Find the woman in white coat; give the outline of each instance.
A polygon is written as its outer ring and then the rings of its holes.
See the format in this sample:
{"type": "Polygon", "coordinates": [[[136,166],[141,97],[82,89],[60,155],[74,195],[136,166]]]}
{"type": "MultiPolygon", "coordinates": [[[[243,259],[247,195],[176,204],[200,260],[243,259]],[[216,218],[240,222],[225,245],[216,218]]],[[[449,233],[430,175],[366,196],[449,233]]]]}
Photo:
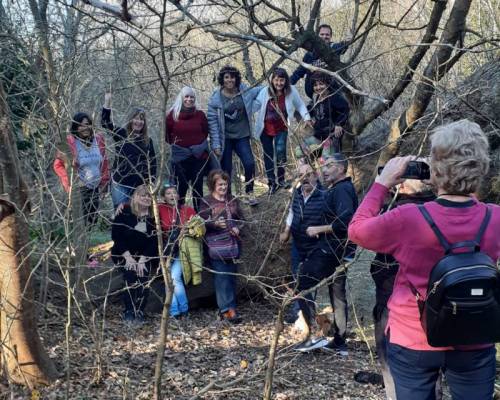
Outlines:
{"type": "Polygon", "coordinates": [[[290,85],[290,79],[288,74],[284,68],[276,68],[273,72],[270,78],[270,85],[262,89],[255,100],[254,109],[257,113],[254,135],[255,139],[260,139],[263,147],[265,168],[268,181],[269,194],[273,194],[281,187],[290,187],[285,181],[285,172],[287,145],[288,127],[295,111],[298,111],[304,121],[309,121],[310,117],[306,107],[295,87],[290,85]],[[277,169],[277,180],[275,172],[275,160],[277,169]]]}

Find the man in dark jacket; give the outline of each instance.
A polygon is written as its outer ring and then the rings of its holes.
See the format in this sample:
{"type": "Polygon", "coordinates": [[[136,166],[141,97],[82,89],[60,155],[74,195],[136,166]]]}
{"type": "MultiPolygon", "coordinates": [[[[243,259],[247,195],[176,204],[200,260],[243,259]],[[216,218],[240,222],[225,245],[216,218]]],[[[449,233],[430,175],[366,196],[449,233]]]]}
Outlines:
{"type": "MultiPolygon", "coordinates": [[[[338,267],[353,256],[355,249],[354,245],[348,244],[347,235],[347,228],[358,205],[358,201],[355,189],[350,178],[346,176],[348,164],[347,159],[340,152],[326,158],[322,167],[323,180],[327,189],[325,194],[324,207],[322,214],[322,225],[307,227],[306,234],[310,237],[319,238],[318,245],[305,261],[299,274],[299,281],[298,290],[302,291],[312,288],[324,279],[333,275],[338,267]]],[[[347,322],[346,274],[344,269],[336,275],[334,280],[329,286],[330,300],[334,309],[333,333],[335,337],[330,341],[323,337],[312,337],[296,349],[300,351],[309,351],[320,347],[329,350],[337,351],[342,355],[348,355],[345,340],[347,322]]],[[[313,323],[313,316],[310,309],[304,301],[299,300],[302,312],[309,317],[305,319],[313,323]]]]}
{"type": "MultiPolygon", "coordinates": [[[[288,241],[291,235],[293,240],[292,245],[292,276],[296,278],[300,263],[304,261],[312,250],[318,246],[319,239],[315,237],[311,237],[307,235],[306,231],[308,227],[320,224],[322,220],[323,202],[323,196],[324,192],[319,182],[317,174],[309,164],[305,164],[300,166],[298,170],[300,186],[294,190],[285,228],[280,237],[280,242],[284,243],[288,241]]],[[[295,302],[291,312],[286,318],[287,322],[292,323],[297,319],[297,315],[300,309],[295,302]]],[[[311,294],[305,297],[311,302],[314,300],[311,294]]]]}
{"type": "MultiPolygon", "coordinates": [[[[345,53],[349,45],[350,41],[345,41],[337,43],[331,43],[332,33],[332,29],[330,25],[322,24],[319,28],[318,36],[322,39],[331,47],[332,51],[336,52],[339,56],[345,53]]],[[[311,76],[312,72],[303,66],[301,64],[290,77],[290,82],[293,86],[302,78],[305,76],[305,91],[308,97],[312,99],[313,93],[313,88],[311,80],[311,76]]],[[[305,63],[310,64],[317,67],[326,68],[327,66],[325,62],[318,57],[320,56],[311,52],[307,52],[304,56],[302,61],[305,63]]]]}

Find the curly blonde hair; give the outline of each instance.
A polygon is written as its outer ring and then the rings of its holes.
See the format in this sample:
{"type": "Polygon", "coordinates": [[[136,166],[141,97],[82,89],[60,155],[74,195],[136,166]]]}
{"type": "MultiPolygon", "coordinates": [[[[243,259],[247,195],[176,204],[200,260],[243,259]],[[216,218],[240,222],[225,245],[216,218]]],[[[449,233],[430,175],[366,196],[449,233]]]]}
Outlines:
{"type": "Polygon", "coordinates": [[[430,164],[431,168],[431,182],[438,188],[449,194],[456,194],[467,195],[478,191],[483,178],[488,172],[490,159],[488,154],[489,146],[487,138],[479,125],[466,119],[464,119],[436,128],[431,138],[430,164]]]}

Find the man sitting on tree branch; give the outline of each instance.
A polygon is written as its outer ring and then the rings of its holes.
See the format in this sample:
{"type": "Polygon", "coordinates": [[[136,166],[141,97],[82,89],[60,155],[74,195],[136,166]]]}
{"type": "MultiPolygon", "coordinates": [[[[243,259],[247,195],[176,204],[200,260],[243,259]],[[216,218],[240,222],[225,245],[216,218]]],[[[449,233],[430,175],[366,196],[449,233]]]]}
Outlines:
{"type": "MultiPolygon", "coordinates": [[[[318,36],[335,52],[340,56],[345,53],[350,43],[350,40],[334,43],[331,42],[332,36],[332,27],[327,24],[321,24],[319,28],[318,36]]],[[[305,76],[305,91],[308,97],[312,99],[313,97],[313,84],[311,78],[312,72],[305,67],[300,65],[290,77],[290,82],[293,86],[302,78],[305,76]]],[[[319,56],[313,52],[307,52],[303,58],[303,62],[321,68],[327,68],[326,64],[319,56]]]]}

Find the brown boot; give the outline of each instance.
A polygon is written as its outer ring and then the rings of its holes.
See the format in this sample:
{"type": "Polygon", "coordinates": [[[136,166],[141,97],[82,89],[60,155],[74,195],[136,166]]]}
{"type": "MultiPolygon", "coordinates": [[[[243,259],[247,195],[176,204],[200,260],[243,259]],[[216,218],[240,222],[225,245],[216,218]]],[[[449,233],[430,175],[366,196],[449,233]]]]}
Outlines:
{"type": "Polygon", "coordinates": [[[242,318],[237,314],[236,310],[231,308],[227,311],[222,313],[220,313],[220,318],[233,324],[238,324],[242,322],[242,318]]]}

